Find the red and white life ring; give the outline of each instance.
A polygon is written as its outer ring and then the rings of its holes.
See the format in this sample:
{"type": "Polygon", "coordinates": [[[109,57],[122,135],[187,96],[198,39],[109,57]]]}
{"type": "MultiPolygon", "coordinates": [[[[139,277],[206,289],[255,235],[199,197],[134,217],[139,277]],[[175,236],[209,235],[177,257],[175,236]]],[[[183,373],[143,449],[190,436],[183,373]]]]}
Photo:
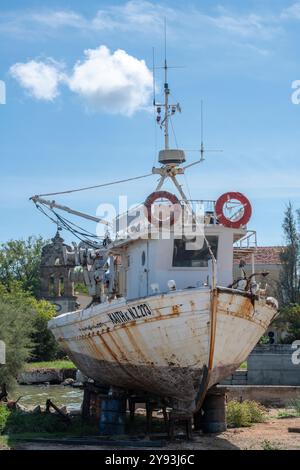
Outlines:
{"type": "Polygon", "coordinates": [[[179,201],[177,197],[173,194],[166,191],[155,191],[148,196],[144,203],[145,211],[145,215],[150,223],[156,225],[162,225],[166,220],[157,219],[152,217],[152,206],[154,202],[158,199],[166,199],[170,201],[173,207],[171,213],[170,217],[168,220],[171,227],[179,219],[181,212],[181,206],[179,201]]]}
{"type": "Polygon", "coordinates": [[[217,219],[219,223],[227,227],[232,228],[239,228],[242,226],[246,225],[249,221],[251,217],[252,213],[252,208],[250,202],[246,196],[241,193],[237,192],[227,192],[219,197],[216,203],[215,210],[217,219]],[[243,207],[243,213],[241,217],[236,220],[232,220],[224,215],[224,207],[226,203],[231,200],[238,200],[243,207]]]}

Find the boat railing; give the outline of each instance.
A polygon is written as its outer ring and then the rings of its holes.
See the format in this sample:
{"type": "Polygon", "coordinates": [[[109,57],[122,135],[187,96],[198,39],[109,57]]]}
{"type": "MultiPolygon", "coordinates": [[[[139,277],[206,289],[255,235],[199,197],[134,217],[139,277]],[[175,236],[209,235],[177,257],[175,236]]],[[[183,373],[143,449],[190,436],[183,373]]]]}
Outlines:
{"type": "Polygon", "coordinates": [[[235,242],[234,247],[235,250],[247,250],[252,251],[257,249],[257,235],[256,231],[252,230],[247,230],[247,234],[235,242]]]}
{"type": "MultiPolygon", "coordinates": [[[[191,199],[189,200],[179,200],[180,205],[184,208],[189,206],[193,211],[194,213],[203,218],[205,225],[214,225],[218,224],[215,209],[216,200],[201,200],[191,199]]],[[[135,219],[137,217],[143,213],[143,204],[142,204],[131,207],[129,210],[125,211],[117,216],[114,222],[114,226],[116,227],[116,232],[118,233],[121,226],[125,227],[133,222],[135,219]]]]}

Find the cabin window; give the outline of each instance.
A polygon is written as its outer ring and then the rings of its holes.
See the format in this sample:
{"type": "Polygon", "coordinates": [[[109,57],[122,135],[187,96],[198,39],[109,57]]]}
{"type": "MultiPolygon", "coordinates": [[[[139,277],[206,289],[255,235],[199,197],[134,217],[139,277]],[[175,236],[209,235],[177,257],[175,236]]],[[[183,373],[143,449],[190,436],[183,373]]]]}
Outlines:
{"type": "MultiPolygon", "coordinates": [[[[196,250],[186,250],[186,243],[188,243],[192,240],[186,240],[184,236],[182,239],[174,239],[173,262],[173,267],[208,267],[208,262],[211,258],[206,242],[204,241],[202,249],[196,250]]],[[[217,256],[218,240],[218,236],[207,236],[207,239],[211,247],[213,253],[216,258],[217,256]]]]}

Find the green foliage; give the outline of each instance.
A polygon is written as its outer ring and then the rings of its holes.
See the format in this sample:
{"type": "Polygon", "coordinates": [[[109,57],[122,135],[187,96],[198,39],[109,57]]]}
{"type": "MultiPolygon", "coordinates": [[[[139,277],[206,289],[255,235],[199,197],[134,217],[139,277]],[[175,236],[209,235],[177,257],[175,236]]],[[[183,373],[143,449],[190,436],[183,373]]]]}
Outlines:
{"type": "Polygon", "coordinates": [[[1,405],[0,403],[0,434],[2,433],[5,428],[7,421],[10,415],[10,412],[5,405],[1,405]]]}
{"type": "Polygon", "coordinates": [[[259,343],[260,344],[269,344],[270,342],[270,340],[268,336],[266,335],[264,335],[260,338],[259,343]]]}
{"type": "Polygon", "coordinates": [[[13,385],[18,374],[22,370],[25,361],[38,359],[42,360],[44,359],[48,360],[56,357],[58,350],[57,344],[52,334],[47,328],[47,323],[55,314],[55,307],[47,301],[35,299],[31,293],[24,291],[19,282],[13,281],[8,287],[0,284],[0,324],[1,340],[5,341],[7,349],[7,365],[0,368],[0,383],[6,382],[8,384],[13,385]]]}
{"type": "Polygon", "coordinates": [[[5,420],[5,425],[2,432],[6,434],[19,433],[25,433],[29,432],[34,433],[45,433],[62,432],[66,430],[69,425],[64,421],[57,415],[52,413],[26,413],[22,411],[14,410],[15,411],[10,411],[5,420]]]}
{"type": "Polygon", "coordinates": [[[272,442],[268,440],[264,440],[262,443],[262,449],[265,450],[280,450],[280,449],[276,443],[272,443],[272,442]]]}
{"type": "Polygon", "coordinates": [[[236,401],[229,401],[227,405],[227,422],[229,427],[248,427],[255,423],[264,422],[266,419],[265,411],[264,407],[260,404],[254,401],[249,401],[247,400],[241,403],[236,401]]]}
{"type": "Polygon", "coordinates": [[[300,302],[300,286],[298,273],[300,252],[300,239],[297,231],[295,218],[292,206],[290,202],[286,209],[284,217],[283,225],[282,225],[286,242],[286,246],[284,250],[280,255],[280,258],[282,263],[280,275],[279,279],[278,292],[279,299],[281,304],[286,305],[292,304],[300,302]]]}
{"type": "Polygon", "coordinates": [[[87,295],[89,294],[87,286],[83,283],[76,283],[74,287],[74,291],[77,293],[87,295]]]}
{"type": "Polygon", "coordinates": [[[26,240],[11,240],[0,245],[0,283],[9,288],[12,282],[17,281],[24,290],[29,290],[36,296],[38,296],[40,284],[39,269],[41,257],[41,252],[43,247],[47,242],[40,237],[35,237],[31,236],[26,240]]]}
{"type": "Polygon", "coordinates": [[[1,339],[6,343],[6,364],[0,367],[0,383],[6,383],[9,388],[13,388],[16,382],[16,378],[19,372],[23,369],[25,361],[29,358],[33,346],[31,336],[34,330],[34,314],[30,309],[24,308],[20,305],[19,306],[13,305],[3,300],[0,295],[0,325],[1,339]]]}
{"type": "Polygon", "coordinates": [[[242,370],[247,370],[248,367],[247,362],[248,361],[244,361],[244,362],[240,364],[239,369],[242,370]]]}
{"type": "Polygon", "coordinates": [[[275,320],[274,325],[279,326],[284,325],[287,334],[282,340],[283,343],[289,344],[296,340],[300,340],[300,304],[293,304],[291,305],[283,306],[280,310],[279,317],[275,320]]]}
{"type": "Polygon", "coordinates": [[[294,411],[296,415],[296,416],[300,416],[300,399],[295,399],[291,400],[289,404],[294,411]]]}
{"type": "Polygon", "coordinates": [[[88,435],[96,435],[98,431],[98,426],[94,423],[83,423],[81,416],[72,417],[70,422],[63,421],[56,413],[48,413],[46,412],[40,413],[17,411],[19,410],[9,411],[3,406],[4,411],[3,413],[2,428],[0,425],[0,435],[1,432],[9,437],[9,441],[33,437],[53,437],[58,436],[60,437],[88,435]]]}
{"type": "Polygon", "coordinates": [[[77,369],[75,365],[70,360],[66,359],[61,360],[32,362],[27,364],[26,365],[25,369],[27,370],[40,369],[77,369]]]}

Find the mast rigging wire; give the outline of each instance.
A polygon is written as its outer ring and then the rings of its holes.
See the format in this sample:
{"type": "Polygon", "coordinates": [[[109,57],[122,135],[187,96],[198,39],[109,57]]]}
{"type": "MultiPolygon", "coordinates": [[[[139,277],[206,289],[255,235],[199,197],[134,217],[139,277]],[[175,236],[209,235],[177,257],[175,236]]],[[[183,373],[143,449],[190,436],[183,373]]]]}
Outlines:
{"type": "Polygon", "coordinates": [[[97,188],[109,186],[122,183],[140,179],[152,176],[152,172],[144,175],[130,178],[121,180],[115,181],[108,183],[86,187],[68,190],[57,192],[48,193],[36,195],[39,197],[50,196],[68,194],[97,188]]]}

